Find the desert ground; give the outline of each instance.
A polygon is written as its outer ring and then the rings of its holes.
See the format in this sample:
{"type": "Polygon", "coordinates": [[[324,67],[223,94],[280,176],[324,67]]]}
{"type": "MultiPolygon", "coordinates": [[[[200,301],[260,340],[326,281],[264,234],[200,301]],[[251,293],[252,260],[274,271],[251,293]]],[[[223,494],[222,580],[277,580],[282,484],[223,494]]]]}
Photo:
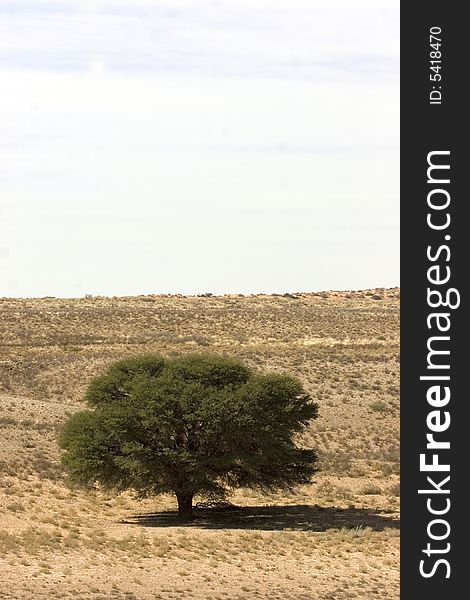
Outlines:
{"type": "Polygon", "coordinates": [[[254,599],[287,600],[399,599],[399,289],[375,289],[363,291],[244,296],[162,296],[17,299],[0,298],[0,596],[1,600],[62,598],[134,600],[175,599],[216,600],[254,599]],[[90,380],[110,363],[125,356],[153,352],[167,356],[196,351],[211,351],[238,357],[256,369],[290,373],[299,377],[319,405],[319,418],[312,422],[300,441],[318,450],[320,470],[310,485],[277,494],[265,495],[239,489],[228,499],[239,508],[229,511],[200,508],[192,524],[178,524],[174,519],[175,502],[171,495],[138,501],[131,493],[113,494],[71,486],[62,468],[56,438],[62,423],[72,413],[83,408],[82,395],[90,380]]]}

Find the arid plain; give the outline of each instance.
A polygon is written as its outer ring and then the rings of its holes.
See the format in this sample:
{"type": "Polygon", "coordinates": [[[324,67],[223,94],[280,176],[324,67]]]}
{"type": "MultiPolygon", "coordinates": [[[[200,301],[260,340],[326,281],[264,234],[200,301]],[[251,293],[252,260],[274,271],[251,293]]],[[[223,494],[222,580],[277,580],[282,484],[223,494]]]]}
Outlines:
{"type": "Polygon", "coordinates": [[[2,599],[74,598],[100,600],[175,599],[220,600],[251,599],[288,600],[398,599],[399,509],[399,289],[376,289],[356,292],[328,292],[274,296],[154,296],[66,299],[0,299],[0,574],[2,599]],[[319,418],[312,423],[300,442],[318,450],[320,470],[310,485],[268,496],[241,489],[229,498],[239,509],[226,512],[200,508],[192,524],[180,526],[163,512],[176,509],[172,496],[137,501],[130,493],[113,494],[71,487],[60,465],[56,435],[67,416],[83,407],[83,393],[91,378],[119,357],[152,352],[167,356],[198,351],[210,351],[238,357],[257,369],[292,373],[300,378],[319,405],[319,418]]]}

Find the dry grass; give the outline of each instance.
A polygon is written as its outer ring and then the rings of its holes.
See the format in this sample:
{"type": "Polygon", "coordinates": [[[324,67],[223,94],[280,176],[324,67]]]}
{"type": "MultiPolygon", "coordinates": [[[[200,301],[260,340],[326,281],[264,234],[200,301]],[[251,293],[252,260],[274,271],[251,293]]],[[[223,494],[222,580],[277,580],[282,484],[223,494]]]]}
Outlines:
{"type": "Polygon", "coordinates": [[[398,426],[398,323],[399,295],[397,289],[277,296],[85,298],[81,299],[1,299],[0,412],[0,560],[2,572],[2,599],[80,598],[97,600],[214,599],[324,600],[398,598],[399,431],[398,426]],[[302,379],[320,406],[320,416],[304,435],[304,440],[318,449],[322,470],[312,484],[288,493],[266,496],[240,489],[230,500],[242,508],[229,514],[202,511],[191,526],[180,526],[166,511],[175,508],[171,496],[138,502],[129,494],[115,495],[69,488],[60,465],[56,441],[57,430],[68,415],[82,407],[81,396],[90,379],[112,361],[123,356],[150,351],[166,355],[193,352],[196,348],[235,355],[257,368],[294,373],[302,379]]]}

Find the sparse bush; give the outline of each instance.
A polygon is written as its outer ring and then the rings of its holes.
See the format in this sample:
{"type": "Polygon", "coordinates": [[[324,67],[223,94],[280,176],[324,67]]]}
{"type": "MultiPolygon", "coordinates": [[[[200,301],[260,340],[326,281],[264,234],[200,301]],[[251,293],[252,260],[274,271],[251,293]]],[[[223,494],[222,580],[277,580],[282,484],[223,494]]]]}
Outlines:
{"type": "Polygon", "coordinates": [[[11,502],[13,503],[9,503],[6,507],[8,511],[16,513],[18,512],[22,512],[25,510],[24,505],[20,502],[11,502]]]}
{"type": "Polygon", "coordinates": [[[385,413],[390,411],[390,407],[389,406],[386,402],[379,400],[370,404],[370,408],[372,411],[381,413],[385,413]]]}
{"type": "Polygon", "coordinates": [[[361,493],[365,495],[380,495],[382,494],[382,490],[379,486],[372,483],[366,485],[361,489],[361,493]]]}

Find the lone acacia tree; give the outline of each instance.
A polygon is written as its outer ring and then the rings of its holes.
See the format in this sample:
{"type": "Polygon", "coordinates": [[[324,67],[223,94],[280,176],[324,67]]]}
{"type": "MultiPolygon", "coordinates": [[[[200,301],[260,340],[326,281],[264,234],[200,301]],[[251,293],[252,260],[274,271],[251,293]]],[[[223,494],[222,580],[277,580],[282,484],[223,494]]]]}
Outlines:
{"type": "Polygon", "coordinates": [[[142,497],[173,491],[177,497],[179,516],[191,519],[194,494],[224,497],[231,488],[244,487],[266,490],[281,489],[308,482],[315,471],[315,450],[299,448],[293,439],[317,413],[317,407],[298,380],[287,375],[255,373],[238,361],[214,355],[190,355],[169,360],[156,356],[145,356],[126,359],[111,365],[104,374],[94,379],[88,389],[85,397],[91,409],[74,414],[64,426],[59,439],[60,446],[65,450],[63,460],[73,480],[83,484],[99,483],[105,488],[118,490],[133,489],[142,497]]]}

